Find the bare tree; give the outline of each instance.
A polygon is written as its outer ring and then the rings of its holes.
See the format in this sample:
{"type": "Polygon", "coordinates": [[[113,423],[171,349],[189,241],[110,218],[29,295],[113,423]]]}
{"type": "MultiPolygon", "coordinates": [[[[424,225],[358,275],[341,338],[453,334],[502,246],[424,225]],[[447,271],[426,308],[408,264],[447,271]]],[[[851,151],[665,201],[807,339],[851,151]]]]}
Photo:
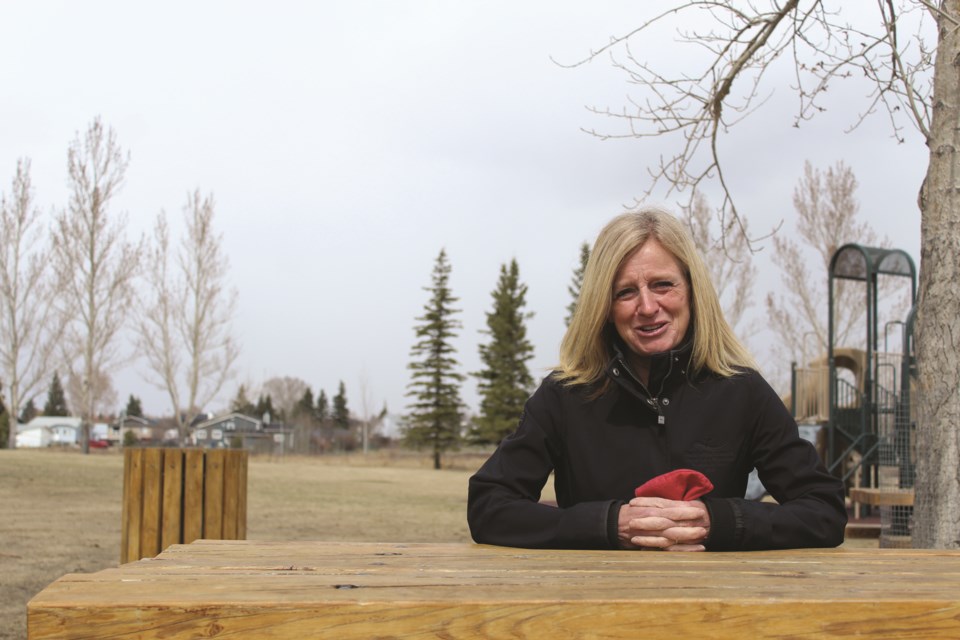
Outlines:
{"type": "Polygon", "coordinates": [[[105,370],[97,370],[88,376],[82,376],[78,374],[70,374],[66,381],[65,390],[72,406],[80,406],[88,393],[94,400],[89,417],[90,422],[99,419],[106,419],[117,405],[118,395],[113,383],[112,377],[105,370]]]}
{"type": "Polygon", "coordinates": [[[82,398],[73,400],[81,415],[83,426],[80,440],[84,451],[88,453],[90,422],[95,416],[99,399],[97,381],[122,362],[119,336],[133,302],[133,280],[138,271],[140,247],[125,241],[126,215],[111,219],[109,207],[123,182],[129,159],[116,142],[115,134],[97,118],[90,125],[81,140],[78,136],[68,148],[68,182],[70,193],[68,207],[57,216],[53,233],[53,261],[63,293],[60,299],[65,313],[70,317],[63,345],[71,376],[80,382],[82,398]]]}
{"type": "Polygon", "coordinates": [[[230,324],[235,313],[237,293],[224,287],[229,263],[222,251],[222,236],[216,235],[213,228],[214,204],[212,196],[202,197],[198,189],[190,194],[184,207],[185,235],[180,244],[175,267],[171,262],[171,248],[166,216],[162,211],[154,227],[154,243],[150,251],[146,276],[149,300],[138,324],[140,349],[146,356],[151,375],[148,379],[167,393],[182,442],[186,440],[188,425],[220,392],[232,373],[239,349],[230,332],[230,324]]]}
{"type": "MultiPolygon", "coordinates": [[[[827,277],[830,260],[838,248],[849,241],[870,246],[889,246],[887,239],[879,240],[869,224],[858,219],[859,205],[856,196],[857,180],[852,170],[841,161],[824,171],[814,168],[809,162],[805,163],[804,174],[794,190],[793,201],[796,212],[795,233],[778,233],[773,239],[772,261],[780,269],[783,286],[779,295],[771,293],[766,298],[769,326],[775,333],[782,361],[807,363],[808,359],[820,356],[826,352],[828,339],[827,277]],[[811,263],[809,255],[815,255],[816,259],[811,263]]],[[[862,285],[845,280],[835,282],[835,344],[844,347],[865,348],[866,309],[864,303],[862,285]]],[[[896,294],[894,283],[887,279],[879,282],[883,298],[896,294]]]]}
{"type": "MultiPolygon", "coordinates": [[[[663,10],[624,35],[611,38],[610,42],[571,66],[580,66],[605,53],[643,95],[630,97],[629,106],[619,109],[592,107],[592,111],[624,126],[616,133],[588,130],[600,138],[671,137],[677,141],[677,151],[662,158],[651,171],[652,180],[646,195],[665,182],[669,192],[686,192],[691,203],[697,190],[716,179],[724,195],[719,209],[725,229],[731,215],[754,250],[757,239],[747,234],[724,170],[720,141],[723,136],[763,104],[769,94],[761,91],[767,71],[779,59],[792,60],[794,84],[799,101],[792,125],[797,126],[826,109],[821,105],[831,82],[850,77],[866,77],[874,88],[865,109],[855,116],[854,127],[881,108],[888,114],[895,136],[902,137],[905,118],[929,139],[932,98],[930,75],[935,49],[924,38],[929,19],[928,12],[953,25],[952,3],[946,2],[940,10],[925,0],[877,2],[878,15],[854,25],[840,4],[815,0],[767,0],[742,7],[734,0],[685,0],[663,10]],[[637,51],[642,49],[643,33],[660,28],[676,28],[678,46],[689,45],[705,55],[689,56],[698,67],[665,72],[648,63],[637,51]],[[903,39],[903,29],[915,29],[903,39]]],[[[670,55],[671,63],[682,57],[670,55]]]]}
{"type": "MultiPolygon", "coordinates": [[[[676,137],[676,151],[652,169],[653,185],[665,180],[671,189],[689,192],[716,178],[724,194],[721,211],[741,221],[721,160],[721,137],[763,102],[765,73],[779,58],[793,65],[793,87],[800,102],[794,120],[796,127],[822,110],[825,91],[835,82],[847,77],[866,78],[873,90],[853,120],[853,127],[872,113],[886,114],[898,139],[909,125],[921,134],[930,150],[930,164],[918,197],[921,214],[921,264],[916,332],[919,398],[917,436],[916,520],[925,524],[914,532],[914,543],[921,547],[960,548],[960,436],[960,354],[957,321],[960,316],[960,265],[956,259],[960,229],[960,194],[954,177],[960,173],[960,77],[954,64],[960,55],[960,0],[881,0],[874,5],[875,14],[858,22],[846,14],[859,4],[819,0],[769,0],[747,3],[730,0],[687,0],[673,4],[625,35],[614,38],[579,64],[607,53],[642,95],[631,95],[629,108],[595,110],[627,125],[622,132],[602,137],[676,137]],[[646,31],[668,26],[672,19],[704,27],[678,27],[679,47],[685,42],[698,50],[697,68],[665,71],[647,62],[646,31]],[[931,20],[936,23],[936,43],[932,42],[931,20]]],[[[684,57],[671,53],[670,64],[684,57]]]]}
{"type": "Polygon", "coordinates": [[[274,409],[280,412],[283,416],[274,416],[275,419],[291,415],[297,403],[309,387],[307,382],[299,378],[288,376],[270,378],[261,385],[261,395],[270,396],[274,409]]]}
{"type": "Polygon", "coordinates": [[[0,194],[0,377],[5,383],[7,394],[3,402],[11,418],[8,439],[8,448],[16,447],[16,418],[19,414],[23,400],[37,395],[51,371],[65,316],[56,313],[55,304],[58,294],[41,239],[40,212],[34,203],[29,160],[19,160],[8,197],[0,194]]]}
{"type": "Polygon", "coordinates": [[[724,219],[721,213],[712,209],[703,194],[697,191],[687,205],[682,207],[684,219],[698,248],[702,254],[723,307],[726,318],[731,327],[737,330],[753,300],[752,293],[757,271],[752,262],[746,234],[739,232],[731,218],[724,219]]]}
{"type": "Polygon", "coordinates": [[[371,396],[366,372],[362,371],[360,375],[359,382],[361,413],[361,432],[362,450],[364,454],[368,453],[370,439],[375,436],[378,430],[387,414],[387,409],[385,404],[379,413],[375,414],[373,412],[371,396]]]}

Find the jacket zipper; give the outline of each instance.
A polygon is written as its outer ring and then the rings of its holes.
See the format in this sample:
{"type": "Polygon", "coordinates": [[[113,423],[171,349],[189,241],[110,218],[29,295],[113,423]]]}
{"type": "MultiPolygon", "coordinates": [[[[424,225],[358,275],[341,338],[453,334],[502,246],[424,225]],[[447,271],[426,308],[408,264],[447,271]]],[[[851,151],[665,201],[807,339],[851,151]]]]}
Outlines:
{"type": "MultiPolygon", "coordinates": [[[[661,409],[658,397],[654,396],[648,389],[635,375],[631,369],[627,366],[625,361],[621,359],[619,362],[621,367],[638,386],[646,396],[646,403],[656,411],[657,415],[657,421],[659,425],[665,425],[665,416],[661,409]]],[[[661,393],[663,389],[663,384],[661,384],[661,393]]],[[[667,377],[671,371],[668,369],[667,377]]],[[[672,359],[670,365],[672,371],[672,359]]],[[[664,381],[667,379],[665,375],[664,381]]]]}

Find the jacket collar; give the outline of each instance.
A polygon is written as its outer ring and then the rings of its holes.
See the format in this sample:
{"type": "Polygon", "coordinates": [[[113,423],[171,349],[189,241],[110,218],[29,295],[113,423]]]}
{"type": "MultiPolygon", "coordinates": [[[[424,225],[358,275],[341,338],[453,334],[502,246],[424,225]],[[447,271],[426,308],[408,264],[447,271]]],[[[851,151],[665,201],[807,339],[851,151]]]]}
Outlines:
{"type": "Polygon", "coordinates": [[[645,397],[660,397],[667,387],[686,377],[692,352],[692,336],[688,335],[682,343],[672,350],[652,355],[648,383],[645,387],[629,365],[625,354],[629,349],[618,336],[613,341],[611,358],[605,368],[608,378],[634,392],[642,390],[645,397]]]}

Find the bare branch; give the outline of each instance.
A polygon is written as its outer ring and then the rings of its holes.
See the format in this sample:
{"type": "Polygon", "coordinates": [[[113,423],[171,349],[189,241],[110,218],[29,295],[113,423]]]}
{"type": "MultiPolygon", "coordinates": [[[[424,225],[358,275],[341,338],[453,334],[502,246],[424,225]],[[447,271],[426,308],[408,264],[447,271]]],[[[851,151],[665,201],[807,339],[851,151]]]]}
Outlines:
{"type": "MultiPolygon", "coordinates": [[[[615,123],[614,131],[583,130],[602,139],[668,137],[676,140],[676,150],[648,169],[652,180],[643,197],[648,197],[666,182],[667,193],[699,190],[715,180],[722,191],[721,212],[738,223],[732,227],[742,234],[746,228],[726,174],[721,137],[765,103],[772,91],[763,91],[762,82],[775,61],[784,56],[792,57],[795,87],[799,101],[794,127],[826,110],[824,99],[835,82],[856,77],[866,78],[873,86],[867,109],[854,120],[853,128],[881,108],[890,119],[892,131],[899,141],[905,115],[925,136],[929,132],[933,48],[923,43],[929,18],[907,4],[897,10],[892,0],[878,0],[882,28],[859,29],[844,21],[842,4],[831,10],[820,0],[795,0],[742,3],[725,0],[691,0],[661,12],[571,66],[579,66],[607,53],[614,67],[625,74],[629,84],[637,90],[620,109],[593,107],[589,110],[615,123]],[[681,42],[705,51],[693,71],[663,71],[678,63],[679,55],[657,68],[638,54],[643,33],[666,25],[681,15],[692,17],[675,30],[681,42]],[[904,41],[897,30],[914,29],[912,37],[904,41]],[[702,14],[712,19],[706,28],[702,14]]],[[[749,238],[750,251],[776,230],[759,238],[749,238]]]]}
{"type": "Polygon", "coordinates": [[[42,388],[44,382],[53,370],[56,348],[64,329],[64,316],[57,313],[56,304],[59,293],[48,261],[44,259],[47,249],[41,241],[40,212],[34,203],[29,160],[19,160],[11,186],[10,199],[0,193],[0,377],[5,387],[5,405],[11,417],[8,444],[11,449],[16,446],[16,418],[24,401],[33,398],[42,388]]]}
{"type": "Polygon", "coordinates": [[[224,288],[229,263],[222,251],[222,236],[215,234],[213,224],[215,206],[212,196],[204,197],[196,190],[189,194],[183,210],[186,232],[180,243],[175,274],[171,269],[170,242],[164,213],[158,217],[147,278],[150,287],[146,313],[139,325],[139,342],[151,372],[153,384],[166,391],[183,441],[187,438],[186,428],[195,416],[214,400],[232,374],[240,350],[229,330],[236,306],[237,294],[224,288]]]}
{"type": "Polygon", "coordinates": [[[141,245],[129,244],[125,239],[126,217],[111,218],[108,207],[122,185],[129,159],[118,146],[113,129],[106,129],[98,118],[91,123],[82,140],[78,137],[68,148],[68,168],[70,197],[67,209],[57,216],[54,230],[52,258],[61,288],[61,308],[71,320],[63,344],[64,357],[69,362],[79,358],[79,371],[71,365],[71,378],[78,380],[82,388],[83,401],[75,403],[80,409],[84,424],[82,439],[84,450],[88,450],[89,424],[96,416],[99,398],[97,380],[102,379],[111,368],[121,362],[117,340],[133,300],[132,282],[138,271],[141,245]]]}

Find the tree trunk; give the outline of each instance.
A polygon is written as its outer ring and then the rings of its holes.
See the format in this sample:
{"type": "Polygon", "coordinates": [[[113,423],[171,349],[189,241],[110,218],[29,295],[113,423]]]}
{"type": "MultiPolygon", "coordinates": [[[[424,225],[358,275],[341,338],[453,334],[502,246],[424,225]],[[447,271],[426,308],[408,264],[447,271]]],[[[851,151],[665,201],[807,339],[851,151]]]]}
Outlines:
{"type": "MultiPolygon", "coordinates": [[[[941,18],[934,76],[934,105],[930,141],[930,162],[920,197],[921,219],[921,258],[916,339],[918,373],[917,464],[913,543],[918,548],[960,548],[960,267],[960,112],[960,32],[948,21],[941,18]]],[[[950,15],[960,15],[960,0],[943,2],[943,9],[950,15]]]]}

